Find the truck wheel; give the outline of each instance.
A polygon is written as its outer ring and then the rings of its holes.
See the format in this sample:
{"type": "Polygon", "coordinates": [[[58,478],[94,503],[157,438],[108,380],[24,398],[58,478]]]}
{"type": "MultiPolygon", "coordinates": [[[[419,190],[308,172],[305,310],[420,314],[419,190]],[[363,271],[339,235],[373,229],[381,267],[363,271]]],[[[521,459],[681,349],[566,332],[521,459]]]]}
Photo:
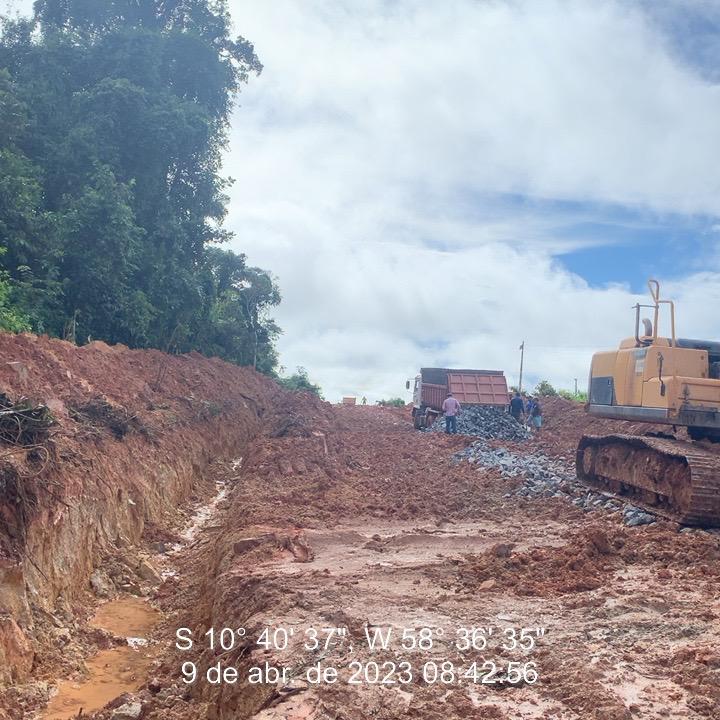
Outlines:
{"type": "Polygon", "coordinates": [[[418,414],[415,414],[413,420],[414,427],[417,431],[418,430],[422,429],[424,424],[423,421],[424,417],[418,414]]]}

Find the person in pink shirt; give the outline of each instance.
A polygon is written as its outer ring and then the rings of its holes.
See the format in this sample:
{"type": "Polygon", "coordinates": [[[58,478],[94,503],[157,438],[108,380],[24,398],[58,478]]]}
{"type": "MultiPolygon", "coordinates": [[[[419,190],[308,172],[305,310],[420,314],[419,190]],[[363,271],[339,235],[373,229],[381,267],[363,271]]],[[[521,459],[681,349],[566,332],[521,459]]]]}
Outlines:
{"type": "Polygon", "coordinates": [[[448,434],[452,433],[457,434],[457,415],[460,410],[460,404],[458,400],[454,398],[451,392],[449,392],[442,405],[442,409],[445,416],[446,432],[448,434]]]}

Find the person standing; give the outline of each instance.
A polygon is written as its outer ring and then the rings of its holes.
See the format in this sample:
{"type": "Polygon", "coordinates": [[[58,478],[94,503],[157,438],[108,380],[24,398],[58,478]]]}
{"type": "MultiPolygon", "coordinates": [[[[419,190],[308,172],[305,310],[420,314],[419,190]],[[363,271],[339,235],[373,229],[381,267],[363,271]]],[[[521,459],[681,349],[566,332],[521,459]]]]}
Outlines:
{"type": "Polygon", "coordinates": [[[522,399],[518,391],[515,391],[510,403],[509,409],[510,413],[517,422],[522,424],[522,418],[524,411],[524,404],[522,399]]]}
{"type": "Polygon", "coordinates": [[[445,416],[446,434],[457,434],[457,415],[459,412],[461,407],[459,402],[449,391],[443,403],[442,409],[445,416]]]}
{"type": "Polygon", "coordinates": [[[535,431],[536,432],[540,432],[542,425],[542,408],[538,400],[534,400],[530,416],[532,425],[535,431]]]}
{"type": "Polygon", "coordinates": [[[525,426],[529,425],[531,421],[531,414],[534,403],[534,401],[531,395],[528,395],[527,397],[525,409],[525,426]]]}

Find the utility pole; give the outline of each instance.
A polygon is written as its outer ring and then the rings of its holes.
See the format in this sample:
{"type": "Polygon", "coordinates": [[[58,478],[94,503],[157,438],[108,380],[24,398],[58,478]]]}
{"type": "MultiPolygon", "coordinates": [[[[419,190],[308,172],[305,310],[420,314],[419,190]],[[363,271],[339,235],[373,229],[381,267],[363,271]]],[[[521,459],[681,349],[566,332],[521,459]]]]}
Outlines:
{"type": "Polygon", "coordinates": [[[518,389],[519,393],[522,393],[523,366],[524,363],[524,339],[519,349],[521,353],[520,360],[520,367],[519,378],[518,389]]]}

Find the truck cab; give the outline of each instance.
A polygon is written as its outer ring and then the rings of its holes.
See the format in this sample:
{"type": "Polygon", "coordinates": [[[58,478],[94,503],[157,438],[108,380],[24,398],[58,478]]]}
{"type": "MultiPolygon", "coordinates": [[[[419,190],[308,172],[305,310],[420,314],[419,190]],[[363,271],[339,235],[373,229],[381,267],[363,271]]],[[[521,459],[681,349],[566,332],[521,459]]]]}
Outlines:
{"type": "Polygon", "coordinates": [[[421,403],[421,389],[422,379],[420,373],[414,377],[413,396],[412,400],[413,410],[420,407],[421,403]]]}

